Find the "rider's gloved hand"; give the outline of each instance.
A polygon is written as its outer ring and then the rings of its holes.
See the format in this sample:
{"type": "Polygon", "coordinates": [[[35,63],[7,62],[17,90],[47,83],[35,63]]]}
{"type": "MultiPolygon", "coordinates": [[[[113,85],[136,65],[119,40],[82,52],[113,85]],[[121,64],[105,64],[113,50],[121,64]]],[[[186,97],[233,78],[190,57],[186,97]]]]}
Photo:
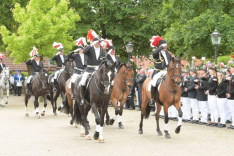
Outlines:
{"type": "Polygon", "coordinates": [[[97,67],[99,66],[95,67],[95,70],[98,70],[99,67],[97,67]]]}

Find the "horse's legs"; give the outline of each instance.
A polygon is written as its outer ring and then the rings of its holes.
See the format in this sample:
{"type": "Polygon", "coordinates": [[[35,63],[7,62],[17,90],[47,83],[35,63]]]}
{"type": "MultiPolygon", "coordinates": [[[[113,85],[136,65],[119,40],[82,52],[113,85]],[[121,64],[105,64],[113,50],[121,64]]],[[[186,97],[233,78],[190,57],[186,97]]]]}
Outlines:
{"type": "Polygon", "coordinates": [[[82,122],[81,123],[81,129],[80,136],[82,137],[86,136],[86,138],[90,140],[91,138],[89,134],[89,133],[86,123],[85,108],[84,107],[86,106],[81,105],[83,106],[78,107],[80,108],[81,118],[82,122]],[[84,131],[85,128],[85,133],[84,131]]]}
{"type": "Polygon", "coordinates": [[[124,129],[124,127],[122,123],[122,119],[123,109],[124,102],[121,102],[120,105],[120,109],[119,113],[118,124],[120,129],[124,129]]]}
{"type": "Polygon", "coordinates": [[[56,114],[56,110],[54,104],[54,96],[53,98],[54,94],[52,89],[50,89],[50,91],[51,103],[54,115],[58,115],[56,114]]]}
{"type": "Polygon", "coordinates": [[[157,110],[155,117],[157,126],[156,132],[157,131],[159,136],[162,136],[162,133],[159,126],[159,115],[162,107],[160,106],[162,105],[156,104],[157,110]]]}
{"type": "MultiPolygon", "coordinates": [[[[178,119],[178,125],[176,129],[175,128],[175,133],[179,134],[178,133],[180,132],[180,128],[182,124],[182,117],[183,113],[181,109],[181,104],[179,105],[175,105],[176,109],[177,108],[179,116],[178,119]]],[[[179,101],[179,103],[180,103],[180,102],[179,101]]]]}
{"type": "Polygon", "coordinates": [[[168,105],[165,104],[164,107],[164,112],[165,116],[164,121],[165,125],[164,128],[165,136],[168,140],[169,139],[171,138],[169,133],[168,132],[168,120],[169,122],[168,113],[168,105]]]}
{"type": "Polygon", "coordinates": [[[44,99],[44,103],[43,112],[41,114],[43,117],[45,114],[45,113],[47,105],[47,96],[46,93],[43,97],[44,99]]]}
{"type": "Polygon", "coordinates": [[[25,94],[25,110],[26,114],[25,112],[25,117],[28,117],[29,116],[28,111],[27,104],[28,106],[28,101],[31,96],[32,95],[25,94]]]}
{"type": "Polygon", "coordinates": [[[99,142],[104,142],[103,131],[104,120],[105,114],[107,110],[108,106],[108,104],[107,104],[103,106],[101,110],[101,120],[99,130],[100,135],[99,138],[99,142]]]}
{"type": "Polygon", "coordinates": [[[110,124],[110,117],[107,109],[106,111],[106,120],[105,124],[108,125],[110,124]]]}
{"type": "Polygon", "coordinates": [[[39,120],[40,117],[39,112],[39,107],[38,109],[39,105],[38,100],[38,96],[35,96],[34,106],[35,108],[36,116],[39,120]]]}
{"type": "MultiPolygon", "coordinates": [[[[54,97],[54,114],[56,114],[57,106],[57,99],[60,93],[57,91],[56,92],[56,93],[54,97]]],[[[60,106],[58,109],[60,112],[61,110],[63,107],[61,103],[62,108],[60,106]]]]}
{"type": "Polygon", "coordinates": [[[3,88],[1,91],[0,97],[1,95],[0,99],[1,97],[1,102],[3,108],[4,106],[4,101],[3,92],[3,88]]]}
{"type": "Polygon", "coordinates": [[[93,112],[95,116],[96,126],[96,130],[93,137],[94,137],[95,140],[99,139],[100,125],[101,120],[100,122],[100,115],[99,117],[98,110],[96,104],[97,103],[92,102],[91,105],[93,112]]]}
{"type": "Polygon", "coordinates": [[[88,117],[88,112],[90,111],[91,107],[90,105],[86,105],[85,109],[86,123],[88,130],[90,130],[90,127],[88,117]]]}
{"type": "Polygon", "coordinates": [[[114,123],[116,119],[118,114],[119,114],[118,104],[118,100],[116,99],[112,99],[112,101],[110,101],[113,105],[115,109],[115,114],[111,120],[110,121],[110,125],[114,125],[112,124],[114,123]]]}
{"type": "Polygon", "coordinates": [[[5,104],[8,104],[9,90],[9,85],[8,88],[6,90],[7,96],[5,104]]]}

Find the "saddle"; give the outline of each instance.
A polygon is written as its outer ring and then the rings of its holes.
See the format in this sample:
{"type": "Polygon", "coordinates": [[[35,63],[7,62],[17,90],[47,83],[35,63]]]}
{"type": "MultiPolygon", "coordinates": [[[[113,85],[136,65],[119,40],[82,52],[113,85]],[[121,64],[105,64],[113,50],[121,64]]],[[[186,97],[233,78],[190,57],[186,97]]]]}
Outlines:
{"type": "Polygon", "coordinates": [[[158,79],[156,83],[156,95],[157,99],[156,100],[159,104],[163,106],[163,103],[160,101],[159,96],[160,96],[159,91],[162,81],[163,80],[165,79],[165,74],[164,76],[158,79]]]}
{"type": "Polygon", "coordinates": [[[92,78],[94,75],[96,71],[93,72],[93,73],[89,75],[87,81],[86,79],[85,92],[85,97],[84,95],[86,102],[88,102],[90,101],[90,95],[88,93],[88,88],[92,78]]]}
{"type": "MultiPolygon", "coordinates": [[[[60,71],[57,76],[57,81],[59,79],[63,71],[60,71]]],[[[54,73],[53,73],[49,76],[52,76],[51,81],[52,82],[54,82],[54,73]]]]}

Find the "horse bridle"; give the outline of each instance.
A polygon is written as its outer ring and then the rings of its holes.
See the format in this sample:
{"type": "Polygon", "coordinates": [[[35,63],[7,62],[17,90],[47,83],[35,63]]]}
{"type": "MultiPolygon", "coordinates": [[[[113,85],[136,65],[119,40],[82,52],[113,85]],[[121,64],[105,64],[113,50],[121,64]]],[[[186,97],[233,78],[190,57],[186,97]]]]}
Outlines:
{"type": "MultiPolygon", "coordinates": [[[[41,73],[40,71],[38,78],[37,76],[37,81],[39,76],[39,78],[40,82],[44,85],[48,83],[48,80],[44,80],[44,82],[41,78],[41,74],[46,73],[44,74],[49,74],[43,71],[41,73]]],[[[38,83],[39,85],[39,82],[38,83]]]]}
{"type": "MultiPolygon", "coordinates": [[[[119,78],[124,84],[125,88],[123,89],[121,88],[117,81],[116,80],[117,84],[117,85],[121,91],[122,90],[124,92],[126,92],[127,88],[128,85],[127,85],[130,80],[132,82],[133,79],[127,79],[126,76],[126,68],[128,71],[132,70],[132,67],[126,67],[124,70],[124,79],[123,79],[118,75],[119,73],[116,75],[118,79],[119,78]]],[[[130,85],[129,89],[131,87],[130,85]]]]}
{"type": "Polygon", "coordinates": [[[183,65],[181,63],[174,65],[174,64],[173,62],[171,69],[170,68],[172,75],[173,76],[169,78],[174,82],[172,83],[178,86],[179,86],[181,82],[175,82],[176,77],[181,77],[181,74],[174,74],[173,72],[174,68],[177,68],[178,70],[179,66],[183,65]],[[178,85],[178,83],[179,83],[179,84],[178,85]]]}

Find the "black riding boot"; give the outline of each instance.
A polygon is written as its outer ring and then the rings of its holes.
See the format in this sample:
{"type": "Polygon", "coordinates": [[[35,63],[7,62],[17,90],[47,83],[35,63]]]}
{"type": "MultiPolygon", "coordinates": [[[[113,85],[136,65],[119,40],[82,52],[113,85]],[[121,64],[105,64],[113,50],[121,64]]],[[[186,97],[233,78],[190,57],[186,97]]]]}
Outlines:
{"type": "Polygon", "coordinates": [[[53,90],[54,92],[58,90],[58,84],[57,79],[54,79],[54,86],[53,90]]]}
{"type": "Polygon", "coordinates": [[[73,91],[74,83],[71,82],[71,90],[72,96],[71,94],[71,99],[75,99],[74,92],[73,91]]]}
{"type": "MultiPolygon", "coordinates": [[[[29,94],[30,92],[30,83],[27,83],[26,88],[26,94],[29,94]]],[[[15,92],[15,94],[16,94],[16,93],[15,92]]]]}
{"type": "Polygon", "coordinates": [[[155,106],[155,101],[154,100],[156,92],[156,87],[151,86],[151,100],[149,102],[149,106],[155,106]]]}
{"type": "Polygon", "coordinates": [[[81,101],[81,105],[84,105],[85,103],[85,97],[84,99],[85,91],[85,86],[82,86],[81,84],[80,89],[81,87],[80,91],[81,101]]]}

